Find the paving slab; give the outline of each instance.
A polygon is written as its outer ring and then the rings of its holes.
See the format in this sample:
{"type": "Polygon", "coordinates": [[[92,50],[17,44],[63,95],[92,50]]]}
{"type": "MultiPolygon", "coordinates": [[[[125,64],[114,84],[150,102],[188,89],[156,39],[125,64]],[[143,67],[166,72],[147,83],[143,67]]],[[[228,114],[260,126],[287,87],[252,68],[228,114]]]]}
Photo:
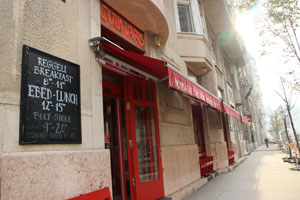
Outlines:
{"type": "Polygon", "coordinates": [[[184,199],[187,200],[287,200],[300,200],[300,171],[292,171],[288,169],[295,166],[294,164],[283,162],[282,158],[283,158],[287,155],[281,152],[277,147],[277,145],[270,145],[270,147],[261,146],[251,153],[244,162],[233,171],[228,173],[222,174],[218,176],[201,188],[184,199]]]}

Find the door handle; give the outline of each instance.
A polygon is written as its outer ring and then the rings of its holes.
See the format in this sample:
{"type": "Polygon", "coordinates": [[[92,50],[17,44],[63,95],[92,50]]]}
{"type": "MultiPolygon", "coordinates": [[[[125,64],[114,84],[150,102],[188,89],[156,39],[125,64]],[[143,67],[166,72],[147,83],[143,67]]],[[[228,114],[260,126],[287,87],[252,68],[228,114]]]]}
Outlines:
{"type": "Polygon", "coordinates": [[[131,181],[133,187],[135,187],[136,183],[135,182],[135,178],[132,178],[131,181]]]}
{"type": "Polygon", "coordinates": [[[129,146],[131,149],[133,146],[133,141],[132,140],[128,140],[129,146]]]}

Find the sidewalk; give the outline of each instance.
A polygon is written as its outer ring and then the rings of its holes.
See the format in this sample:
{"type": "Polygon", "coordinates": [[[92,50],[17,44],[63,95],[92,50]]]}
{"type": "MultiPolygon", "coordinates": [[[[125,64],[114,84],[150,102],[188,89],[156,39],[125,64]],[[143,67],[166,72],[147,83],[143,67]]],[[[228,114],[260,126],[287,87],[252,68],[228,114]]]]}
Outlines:
{"type": "Polygon", "coordinates": [[[203,187],[196,191],[184,200],[287,200],[300,200],[300,172],[294,171],[290,171],[289,168],[294,167],[294,165],[283,162],[282,158],[286,156],[277,147],[277,145],[271,145],[268,149],[264,146],[262,146],[257,149],[248,156],[245,162],[235,169],[234,171],[218,176],[203,187]]]}

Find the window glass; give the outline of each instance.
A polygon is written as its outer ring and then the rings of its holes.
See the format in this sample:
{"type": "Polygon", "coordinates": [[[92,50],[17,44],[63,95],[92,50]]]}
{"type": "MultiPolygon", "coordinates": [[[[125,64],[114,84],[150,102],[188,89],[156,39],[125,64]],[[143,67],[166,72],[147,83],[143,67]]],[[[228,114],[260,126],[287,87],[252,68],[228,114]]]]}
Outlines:
{"type": "Polygon", "coordinates": [[[157,155],[156,136],[154,110],[152,107],[135,106],[134,109],[135,114],[136,134],[137,151],[138,161],[139,174],[141,183],[158,179],[158,160],[157,155]]]}
{"type": "Polygon", "coordinates": [[[192,27],[190,11],[190,9],[189,5],[183,4],[178,4],[178,10],[179,18],[180,28],[181,32],[193,32],[192,27]]]}
{"type": "Polygon", "coordinates": [[[201,29],[203,35],[207,38],[208,38],[207,28],[206,25],[205,16],[201,0],[198,0],[199,6],[199,10],[201,23],[201,27],[202,31],[201,29]]]}
{"type": "Polygon", "coordinates": [[[219,87],[218,89],[218,98],[223,99],[224,99],[223,96],[223,89],[222,91],[219,87]]]}

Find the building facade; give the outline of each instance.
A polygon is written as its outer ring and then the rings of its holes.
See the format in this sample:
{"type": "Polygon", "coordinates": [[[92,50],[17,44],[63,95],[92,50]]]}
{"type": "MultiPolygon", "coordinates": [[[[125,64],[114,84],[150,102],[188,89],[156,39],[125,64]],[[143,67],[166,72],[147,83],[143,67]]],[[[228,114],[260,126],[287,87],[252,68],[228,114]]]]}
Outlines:
{"type": "Polygon", "coordinates": [[[234,13],[230,1],[220,0],[132,0],[128,1],[114,0],[65,0],[1,0],[0,9],[0,148],[0,199],[67,199],[109,186],[113,199],[158,199],[166,197],[180,200],[209,181],[207,176],[214,171],[221,173],[230,171],[233,164],[243,159],[247,153],[261,143],[263,131],[259,124],[263,119],[260,97],[251,92],[251,84],[255,83],[244,44],[235,30],[233,20],[234,13]]]}

